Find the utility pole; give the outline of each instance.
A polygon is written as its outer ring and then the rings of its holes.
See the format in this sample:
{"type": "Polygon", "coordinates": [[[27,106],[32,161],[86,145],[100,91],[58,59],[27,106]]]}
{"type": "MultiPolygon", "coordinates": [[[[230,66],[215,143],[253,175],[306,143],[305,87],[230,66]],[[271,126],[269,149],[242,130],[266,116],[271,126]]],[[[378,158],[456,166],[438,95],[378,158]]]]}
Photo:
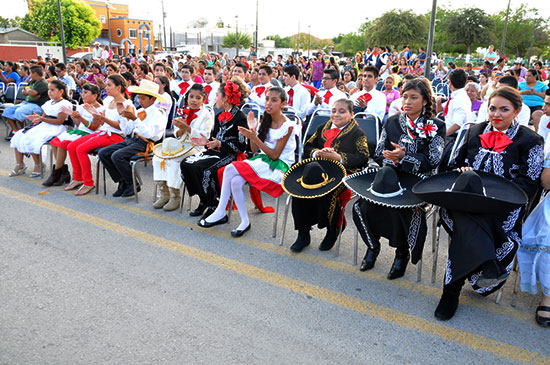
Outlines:
{"type": "Polygon", "coordinates": [[[63,63],[67,64],[67,58],[65,44],[64,32],[62,16],[61,9],[60,0],[57,0],[58,11],[60,26],[60,36],[62,45],[63,63]]]}
{"type": "Polygon", "coordinates": [[[167,46],[166,30],[165,23],[166,14],[164,10],[164,5],[163,0],[161,0],[162,13],[163,25],[164,43],[164,50],[166,50],[167,46]]]}
{"type": "Polygon", "coordinates": [[[258,52],[258,0],[256,0],[256,26],[255,35],[255,39],[254,43],[255,51],[258,52]]]}
{"type": "Polygon", "coordinates": [[[428,43],[427,52],[424,71],[424,77],[429,79],[431,71],[431,59],[433,50],[434,32],[435,28],[435,24],[437,5],[437,0],[433,0],[431,17],[430,20],[430,25],[428,43]]]}
{"type": "Polygon", "coordinates": [[[239,42],[238,25],[238,15],[235,16],[236,22],[236,57],[238,57],[239,53],[239,42]]]}
{"type": "Polygon", "coordinates": [[[110,11],[111,5],[109,1],[110,0],[106,0],[105,4],[107,11],[107,17],[108,31],[109,43],[109,47],[111,50],[112,39],[111,35],[110,18],[110,11]]]}
{"type": "Polygon", "coordinates": [[[505,50],[504,49],[506,38],[508,21],[510,8],[510,4],[511,0],[508,0],[505,22],[504,27],[500,51],[501,49],[501,55],[505,54],[505,50]]]}
{"type": "Polygon", "coordinates": [[[312,26],[308,25],[308,61],[310,57],[310,45],[311,31],[311,27],[312,26]]]}

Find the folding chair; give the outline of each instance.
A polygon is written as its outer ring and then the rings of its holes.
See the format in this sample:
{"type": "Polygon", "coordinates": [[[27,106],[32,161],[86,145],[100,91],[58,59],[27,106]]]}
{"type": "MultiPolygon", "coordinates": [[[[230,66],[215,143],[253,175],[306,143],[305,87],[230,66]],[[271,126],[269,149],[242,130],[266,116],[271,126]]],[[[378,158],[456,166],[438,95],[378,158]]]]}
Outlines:
{"type": "Polygon", "coordinates": [[[262,115],[261,109],[258,105],[251,103],[246,103],[241,106],[241,110],[246,116],[251,110],[254,114],[254,117],[259,120],[261,120],[260,119],[262,115]]]}

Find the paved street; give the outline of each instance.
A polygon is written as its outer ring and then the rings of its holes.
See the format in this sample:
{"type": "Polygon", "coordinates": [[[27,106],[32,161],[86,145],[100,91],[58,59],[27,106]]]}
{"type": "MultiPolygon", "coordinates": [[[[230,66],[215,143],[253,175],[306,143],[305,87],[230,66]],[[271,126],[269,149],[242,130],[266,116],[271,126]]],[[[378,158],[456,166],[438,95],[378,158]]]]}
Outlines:
{"type": "MultiPolygon", "coordinates": [[[[296,237],[289,218],[284,246],[278,245],[282,222],[280,218],[277,238],[271,238],[272,214],[260,214],[248,205],[253,229],[242,238],[233,240],[229,231],[238,224],[238,213],[234,214],[229,224],[209,229],[200,228],[186,210],[167,213],[152,209],[153,186],[151,166],[139,167],[145,185],[138,204],[131,198],[113,198],[114,185],[108,181],[107,194],[75,197],[59,188],[43,188],[38,180],[23,176],[12,178],[7,176],[14,164],[13,152],[3,140],[0,144],[0,220],[3,231],[0,243],[0,364],[149,363],[294,363],[299,364],[446,363],[550,363],[549,331],[537,326],[533,317],[539,297],[520,293],[512,307],[514,273],[507,284],[499,304],[495,304],[495,295],[483,299],[466,286],[461,297],[461,305],[451,322],[439,322],[432,316],[441,292],[447,237],[442,237],[435,284],[431,284],[432,252],[430,239],[426,242],[422,279],[418,284],[416,267],[410,264],[405,278],[389,281],[385,278],[393,259],[393,252],[384,241],[381,254],[373,271],[362,273],[353,264],[353,226],[344,231],[339,257],[335,257],[335,250],[321,253],[317,248],[323,234],[314,230],[314,243],[300,254],[291,253],[288,247],[296,237]]],[[[359,261],[364,254],[364,244],[359,242],[359,261]]],[[[273,204],[272,198],[264,198],[267,205],[273,204]]]]}

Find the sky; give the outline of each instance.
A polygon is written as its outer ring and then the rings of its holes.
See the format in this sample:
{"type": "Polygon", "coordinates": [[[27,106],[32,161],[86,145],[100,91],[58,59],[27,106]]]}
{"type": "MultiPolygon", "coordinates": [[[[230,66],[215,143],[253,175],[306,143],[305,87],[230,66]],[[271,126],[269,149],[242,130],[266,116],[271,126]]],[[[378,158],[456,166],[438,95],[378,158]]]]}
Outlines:
{"type": "MultiPolygon", "coordinates": [[[[260,40],[269,35],[277,34],[283,37],[310,30],[312,35],[319,38],[331,38],[338,35],[356,31],[366,18],[374,19],[391,9],[411,9],[410,3],[415,3],[415,13],[425,13],[431,10],[432,1],[426,0],[394,0],[390,2],[361,0],[349,0],[341,3],[326,2],[332,4],[332,8],[321,2],[287,0],[258,0],[258,22],[260,40]]],[[[235,27],[235,16],[238,15],[239,28],[247,24],[251,29],[255,27],[256,11],[256,0],[211,0],[207,1],[171,0],[164,0],[164,7],[167,14],[166,21],[167,33],[172,25],[173,30],[183,32],[187,24],[203,16],[209,23],[213,27],[219,18],[235,27]]],[[[156,32],[162,21],[161,0],[112,0],[112,3],[130,4],[130,17],[141,19],[153,19],[156,32]]],[[[477,6],[491,14],[506,9],[507,1],[483,1],[461,0],[460,2],[438,1],[436,5],[452,8],[477,6]]],[[[545,0],[511,0],[511,9],[523,3],[539,9],[539,16],[550,18],[550,8],[545,0]]],[[[25,0],[12,0],[9,7],[3,7],[2,17],[24,16],[27,10],[25,0]]]]}

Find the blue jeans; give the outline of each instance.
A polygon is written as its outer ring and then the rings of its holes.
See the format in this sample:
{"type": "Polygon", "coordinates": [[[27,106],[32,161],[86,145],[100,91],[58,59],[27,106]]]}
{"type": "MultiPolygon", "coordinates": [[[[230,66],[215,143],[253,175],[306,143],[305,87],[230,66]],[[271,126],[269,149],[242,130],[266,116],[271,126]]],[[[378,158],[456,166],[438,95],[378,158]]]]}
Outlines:
{"type": "Polygon", "coordinates": [[[28,116],[34,113],[41,115],[43,112],[42,108],[39,105],[25,101],[21,103],[13,106],[7,107],[4,111],[2,115],[4,118],[16,120],[24,123],[28,116]]]}

